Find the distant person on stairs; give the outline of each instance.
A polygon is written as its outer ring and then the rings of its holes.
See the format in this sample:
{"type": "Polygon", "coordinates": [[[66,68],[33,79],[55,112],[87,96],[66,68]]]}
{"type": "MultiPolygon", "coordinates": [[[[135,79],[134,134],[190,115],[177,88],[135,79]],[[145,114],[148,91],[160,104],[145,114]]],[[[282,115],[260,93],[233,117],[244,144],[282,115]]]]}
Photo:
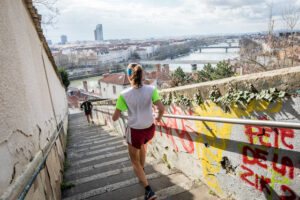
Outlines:
{"type": "Polygon", "coordinates": [[[157,89],[151,86],[142,84],[143,74],[143,70],[141,65],[134,63],[130,63],[127,69],[128,78],[131,84],[131,87],[121,92],[119,96],[116,104],[116,108],[112,118],[115,122],[118,119],[122,111],[128,110],[128,122],[125,135],[128,145],[128,149],[133,168],[135,173],[144,186],[145,188],[145,200],[153,200],[157,198],[157,197],[149,185],[145,173],[144,168],[146,156],[145,146],[144,145],[153,138],[155,130],[154,120],[152,106],[154,104],[158,107],[159,113],[156,119],[159,122],[163,116],[164,108],[159,96],[157,89]]]}
{"type": "Polygon", "coordinates": [[[88,118],[91,118],[92,124],[94,124],[92,112],[93,105],[92,104],[89,100],[85,101],[81,104],[80,108],[81,106],[81,109],[84,108],[85,113],[88,123],[89,126],[90,124],[90,119],[88,118]]]}

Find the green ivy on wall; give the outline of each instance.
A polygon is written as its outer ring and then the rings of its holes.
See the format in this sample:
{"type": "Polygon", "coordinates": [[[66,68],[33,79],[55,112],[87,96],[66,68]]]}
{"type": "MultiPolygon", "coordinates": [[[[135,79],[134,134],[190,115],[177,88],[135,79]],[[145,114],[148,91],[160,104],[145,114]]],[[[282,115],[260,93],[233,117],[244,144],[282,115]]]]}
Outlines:
{"type": "MultiPolygon", "coordinates": [[[[274,102],[281,98],[284,98],[288,94],[284,91],[280,91],[276,88],[272,88],[260,91],[259,93],[252,84],[247,85],[247,90],[242,91],[233,89],[232,87],[229,87],[227,92],[222,96],[219,89],[215,86],[213,86],[209,93],[209,100],[227,109],[224,110],[227,111],[232,103],[244,106],[246,106],[253,100],[264,100],[268,102],[274,102]]],[[[173,103],[180,105],[189,106],[193,103],[200,105],[205,102],[201,96],[199,89],[198,92],[194,94],[193,98],[189,98],[189,97],[183,94],[178,95],[176,92],[171,92],[166,95],[162,95],[162,103],[165,105],[170,105],[173,103]]]]}
{"type": "Polygon", "coordinates": [[[171,92],[166,95],[163,95],[161,100],[164,105],[172,105],[170,104],[174,103],[179,105],[190,106],[193,100],[182,94],[179,95],[175,92],[171,92]]]}

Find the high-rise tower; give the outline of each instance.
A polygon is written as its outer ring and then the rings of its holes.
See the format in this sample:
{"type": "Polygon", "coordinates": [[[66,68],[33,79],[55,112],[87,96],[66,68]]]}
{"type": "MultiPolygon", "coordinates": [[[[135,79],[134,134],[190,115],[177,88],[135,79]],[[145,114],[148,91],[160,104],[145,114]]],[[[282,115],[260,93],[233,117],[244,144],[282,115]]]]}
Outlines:
{"type": "Polygon", "coordinates": [[[94,29],[95,40],[98,41],[103,41],[103,31],[102,24],[98,24],[96,27],[95,31],[94,29]]]}
{"type": "Polygon", "coordinates": [[[61,44],[66,44],[67,42],[67,36],[65,35],[61,35],[61,44]]]}

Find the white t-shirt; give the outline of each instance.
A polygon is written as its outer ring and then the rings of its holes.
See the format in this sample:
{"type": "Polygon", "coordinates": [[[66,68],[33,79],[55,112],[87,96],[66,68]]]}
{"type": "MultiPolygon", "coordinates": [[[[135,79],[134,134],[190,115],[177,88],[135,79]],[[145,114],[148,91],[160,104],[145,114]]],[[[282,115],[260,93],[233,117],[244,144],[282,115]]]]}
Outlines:
{"type": "Polygon", "coordinates": [[[154,120],[153,115],[152,104],[156,102],[157,100],[161,100],[155,87],[147,85],[142,85],[142,87],[140,88],[135,88],[131,87],[121,92],[119,96],[116,104],[116,108],[122,111],[126,111],[128,108],[128,126],[132,128],[139,129],[144,129],[149,127],[153,124],[154,120]]]}

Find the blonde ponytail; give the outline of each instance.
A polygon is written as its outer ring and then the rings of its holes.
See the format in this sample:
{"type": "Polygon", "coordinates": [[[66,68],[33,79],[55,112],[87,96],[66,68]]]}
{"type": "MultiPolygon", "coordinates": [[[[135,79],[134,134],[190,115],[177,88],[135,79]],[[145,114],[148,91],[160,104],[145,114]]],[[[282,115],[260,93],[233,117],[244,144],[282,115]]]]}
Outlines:
{"type": "Polygon", "coordinates": [[[142,86],[143,70],[142,66],[140,64],[134,63],[130,63],[128,67],[131,71],[131,80],[132,80],[135,87],[140,88],[142,86]]]}

